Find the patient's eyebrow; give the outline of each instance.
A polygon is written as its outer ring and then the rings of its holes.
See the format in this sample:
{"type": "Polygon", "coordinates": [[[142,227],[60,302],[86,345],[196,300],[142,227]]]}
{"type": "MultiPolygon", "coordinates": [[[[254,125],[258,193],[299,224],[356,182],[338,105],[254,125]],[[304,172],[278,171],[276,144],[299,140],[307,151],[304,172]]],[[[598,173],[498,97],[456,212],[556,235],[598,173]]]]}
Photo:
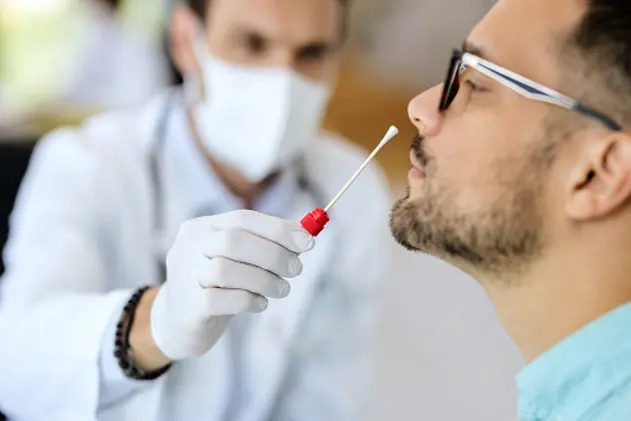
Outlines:
{"type": "Polygon", "coordinates": [[[462,44],[462,52],[469,53],[478,57],[484,59],[488,61],[493,62],[493,60],[487,49],[472,42],[473,41],[465,40],[462,44]]]}

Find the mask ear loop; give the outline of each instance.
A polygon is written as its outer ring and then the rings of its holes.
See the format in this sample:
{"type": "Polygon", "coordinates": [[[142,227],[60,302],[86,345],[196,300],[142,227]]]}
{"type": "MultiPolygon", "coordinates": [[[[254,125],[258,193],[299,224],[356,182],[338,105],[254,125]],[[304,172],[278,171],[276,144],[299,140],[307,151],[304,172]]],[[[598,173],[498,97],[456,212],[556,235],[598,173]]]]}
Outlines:
{"type": "Polygon", "coordinates": [[[194,34],[191,38],[192,49],[199,68],[200,74],[196,76],[190,75],[185,75],[183,78],[183,91],[186,102],[190,105],[196,104],[203,100],[204,91],[208,89],[204,82],[204,63],[209,60],[209,55],[206,47],[205,36],[205,30],[202,22],[198,21],[194,30],[194,34]]]}

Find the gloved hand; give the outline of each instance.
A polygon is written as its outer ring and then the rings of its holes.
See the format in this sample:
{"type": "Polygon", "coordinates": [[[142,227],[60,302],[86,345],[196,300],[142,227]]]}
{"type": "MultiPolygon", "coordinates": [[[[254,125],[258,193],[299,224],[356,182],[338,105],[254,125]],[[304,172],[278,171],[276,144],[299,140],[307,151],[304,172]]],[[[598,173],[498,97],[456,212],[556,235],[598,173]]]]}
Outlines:
{"type": "Polygon", "coordinates": [[[284,298],[290,293],[290,285],[284,278],[294,278],[302,272],[302,264],[298,255],[314,247],[314,239],[299,224],[251,211],[236,211],[230,213],[190,220],[182,225],[173,246],[167,255],[167,281],[158,292],[150,313],[152,338],[159,349],[172,361],[198,356],[208,352],[224,332],[231,317],[241,313],[260,313],[268,307],[268,298],[284,298]]]}

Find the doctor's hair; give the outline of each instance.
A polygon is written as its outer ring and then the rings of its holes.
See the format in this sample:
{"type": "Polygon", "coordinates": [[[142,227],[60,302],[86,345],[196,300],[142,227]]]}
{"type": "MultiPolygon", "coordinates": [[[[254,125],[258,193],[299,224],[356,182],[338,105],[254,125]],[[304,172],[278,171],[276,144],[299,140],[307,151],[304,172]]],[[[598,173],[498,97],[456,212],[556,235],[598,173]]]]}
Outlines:
{"type": "MultiPolygon", "coordinates": [[[[191,9],[200,19],[204,20],[207,14],[210,4],[213,0],[184,0],[185,2],[191,9]]],[[[342,39],[346,38],[348,30],[349,13],[350,5],[350,0],[335,0],[339,2],[343,9],[343,16],[341,24],[341,29],[342,39]]]]}
{"type": "Polygon", "coordinates": [[[562,46],[561,62],[567,89],[576,96],[579,101],[596,108],[627,129],[631,129],[631,0],[580,0],[587,7],[581,21],[562,46]]]}
{"type": "Polygon", "coordinates": [[[97,0],[97,2],[102,4],[106,6],[108,8],[113,11],[117,11],[120,8],[121,4],[121,0],[97,0]]]}

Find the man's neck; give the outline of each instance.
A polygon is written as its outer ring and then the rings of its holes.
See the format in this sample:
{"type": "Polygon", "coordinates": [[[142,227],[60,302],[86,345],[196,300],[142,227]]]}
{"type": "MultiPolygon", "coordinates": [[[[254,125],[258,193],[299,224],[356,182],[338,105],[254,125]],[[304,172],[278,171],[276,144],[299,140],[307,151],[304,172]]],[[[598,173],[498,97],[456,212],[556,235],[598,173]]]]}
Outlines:
{"type": "Polygon", "coordinates": [[[196,129],[192,113],[188,109],[187,114],[188,124],[192,137],[199,152],[203,155],[206,160],[208,165],[227,189],[244,202],[246,208],[251,209],[256,201],[273,180],[276,178],[276,174],[271,175],[259,183],[252,183],[240,172],[217,161],[208,153],[204,147],[199,134],[196,129]]]}
{"type": "Polygon", "coordinates": [[[595,259],[557,258],[554,265],[541,266],[510,286],[497,287],[498,283],[488,283],[485,287],[495,306],[499,317],[504,327],[521,350],[526,360],[530,362],[555,345],[582,328],[620,305],[631,301],[631,271],[624,259],[599,260],[597,255],[595,259]],[[592,266],[585,262],[593,262],[592,266]]]}

